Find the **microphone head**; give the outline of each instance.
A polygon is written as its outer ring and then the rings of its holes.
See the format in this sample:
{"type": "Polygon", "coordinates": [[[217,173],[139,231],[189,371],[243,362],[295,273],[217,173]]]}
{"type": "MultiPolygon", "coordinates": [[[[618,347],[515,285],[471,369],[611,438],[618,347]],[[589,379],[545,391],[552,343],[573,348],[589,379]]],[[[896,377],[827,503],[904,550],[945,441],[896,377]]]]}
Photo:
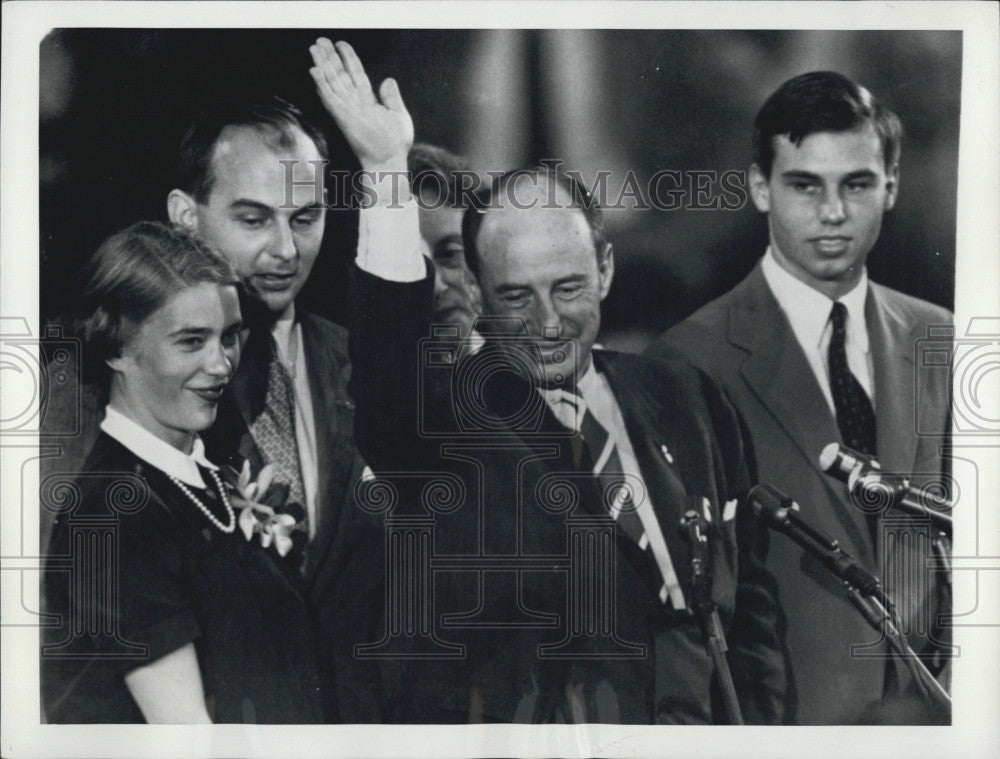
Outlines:
{"type": "Polygon", "coordinates": [[[760,483],[749,492],[749,499],[755,515],[763,519],[770,524],[783,525],[787,522],[789,509],[793,507],[793,503],[790,498],[772,485],[765,483],[760,483]]]}
{"type": "Polygon", "coordinates": [[[681,518],[681,524],[685,526],[689,523],[693,521],[697,521],[700,516],[697,511],[693,509],[689,509],[684,512],[681,518]]]}
{"type": "MultiPolygon", "coordinates": [[[[679,529],[684,536],[691,541],[705,542],[709,533],[713,530],[713,526],[711,522],[705,518],[701,512],[695,508],[688,508],[681,517],[679,529]]],[[[707,499],[691,497],[688,499],[694,504],[702,505],[703,500],[707,514],[707,499]]]]}
{"type": "Polygon", "coordinates": [[[875,469],[880,469],[880,465],[875,459],[836,442],[832,442],[825,446],[818,459],[819,467],[825,473],[843,482],[847,482],[852,473],[860,469],[868,470],[875,469]]]}
{"type": "Polygon", "coordinates": [[[836,442],[832,442],[824,447],[819,457],[819,468],[826,473],[832,473],[830,470],[838,466],[838,460],[841,456],[841,445],[836,442]]]}
{"type": "Polygon", "coordinates": [[[852,503],[868,515],[876,515],[885,512],[896,504],[899,498],[905,490],[908,484],[907,479],[896,476],[886,476],[878,469],[870,469],[858,467],[847,477],[847,483],[852,503]]]}

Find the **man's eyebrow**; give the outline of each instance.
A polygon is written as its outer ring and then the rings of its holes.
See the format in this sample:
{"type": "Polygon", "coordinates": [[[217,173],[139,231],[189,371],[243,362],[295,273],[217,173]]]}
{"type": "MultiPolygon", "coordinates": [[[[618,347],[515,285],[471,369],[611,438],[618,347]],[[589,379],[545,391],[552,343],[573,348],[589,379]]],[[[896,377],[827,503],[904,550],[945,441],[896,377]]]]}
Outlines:
{"type": "Polygon", "coordinates": [[[273,213],[272,208],[264,203],[250,199],[236,199],[230,203],[229,207],[233,210],[256,210],[262,213],[269,214],[273,213]]]}
{"type": "Polygon", "coordinates": [[[874,171],[867,169],[850,172],[846,175],[843,181],[850,181],[860,179],[873,179],[877,176],[874,171]]]}
{"type": "Polygon", "coordinates": [[[170,337],[181,335],[206,335],[210,334],[212,330],[206,327],[188,326],[184,325],[169,333],[170,337]]]}
{"type": "Polygon", "coordinates": [[[297,214],[314,211],[323,211],[326,207],[323,203],[313,202],[302,206],[296,209],[293,214],[297,214]]]}
{"type": "Polygon", "coordinates": [[[782,172],[781,177],[787,180],[799,180],[820,181],[819,175],[809,172],[798,170],[791,170],[789,171],[782,172]]]}
{"type": "MultiPolygon", "coordinates": [[[[798,170],[789,170],[781,174],[781,177],[786,180],[793,180],[821,181],[821,177],[814,173],[798,170]]],[[[876,176],[875,172],[869,169],[858,169],[845,175],[842,181],[849,181],[864,178],[870,179],[876,176]]]]}

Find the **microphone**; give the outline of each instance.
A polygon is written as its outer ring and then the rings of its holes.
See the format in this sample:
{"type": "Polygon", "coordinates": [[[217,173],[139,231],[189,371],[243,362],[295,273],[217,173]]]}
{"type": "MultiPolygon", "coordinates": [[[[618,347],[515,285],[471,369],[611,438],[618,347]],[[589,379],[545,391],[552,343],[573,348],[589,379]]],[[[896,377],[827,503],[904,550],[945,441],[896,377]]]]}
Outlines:
{"type": "Polygon", "coordinates": [[[708,537],[711,530],[709,504],[706,498],[689,495],[687,499],[688,505],[680,521],[680,530],[691,545],[692,557],[691,601],[690,608],[696,614],[705,637],[706,647],[715,665],[721,694],[731,724],[740,725],[744,724],[730,669],[725,654],[728,649],[723,628],[712,595],[712,582],[709,564],[708,537]]]}
{"type": "Polygon", "coordinates": [[[873,458],[838,443],[833,442],[825,446],[819,457],[819,463],[821,470],[830,475],[838,478],[845,482],[848,475],[857,468],[862,467],[881,469],[880,464],[873,458]]]}
{"type": "Polygon", "coordinates": [[[881,588],[878,578],[859,564],[855,559],[841,549],[837,541],[829,535],[809,524],[801,514],[799,505],[778,489],[765,482],[754,487],[748,495],[755,514],[770,527],[784,533],[815,557],[836,576],[859,590],[864,596],[875,597],[887,606],[891,605],[881,588]]]}
{"type": "Polygon", "coordinates": [[[853,498],[862,506],[884,504],[910,515],[928,518],[936,528],[950,535],[952,531],[952,517],[943,511],[952,509],[951,502],[927,488],[913,486],[906,476],[884,473],[877,461],[833,441],[823,449],[819,458],[819,466],[827,474],[846,483],[853,498]]]}
{"type": "Polygon", "coordinates": [[[709,575],[708,556],[708,533],[710,526],[706,519],[694,508],[689,508],[683,515],[680,522],[692,550],[692,557],[691,561],[692,573],[691,583],[694,608],[700,611],[709,612],[715,608],[711,598],[711,579],[709,575]]]}

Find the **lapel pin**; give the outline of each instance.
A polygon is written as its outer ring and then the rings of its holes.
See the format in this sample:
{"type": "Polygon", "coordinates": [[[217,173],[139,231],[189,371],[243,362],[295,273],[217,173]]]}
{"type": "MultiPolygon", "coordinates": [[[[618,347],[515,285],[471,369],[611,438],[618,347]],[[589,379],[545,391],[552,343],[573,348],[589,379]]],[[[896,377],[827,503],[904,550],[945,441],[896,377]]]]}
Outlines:
{"type": "Polygon", "coordinates": [[[670,463],[673,464],[674,460],[666,445],[661,445],[660,449],[664,458],[670,463]]]}

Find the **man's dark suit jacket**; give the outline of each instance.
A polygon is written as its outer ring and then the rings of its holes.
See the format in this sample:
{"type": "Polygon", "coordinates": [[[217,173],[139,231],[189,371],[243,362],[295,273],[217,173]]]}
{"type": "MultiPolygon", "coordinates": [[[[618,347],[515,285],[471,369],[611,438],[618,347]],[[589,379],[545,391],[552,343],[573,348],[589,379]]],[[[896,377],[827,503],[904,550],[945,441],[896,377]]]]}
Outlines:
{"type": "MultiPolygon", "coordinates": [[[[365,464],[353,443],[354,405],[347,391],[349,372],[346,329],[318,316],[297,310],[312,400],[316,435],[319,484],[317,492],[318,528],[306,552],[305,576],[307,599],[314,615],[328,722],[372,722],[380,719],[378,677],[373,665],[353,658],[353,646],[371,641],[377,633],[381,611],[381,594],[383,529],[379,520],[354,505],[354,487],[362,475],[365,464]]],[[[248,428],[264,407],[270,350],[270,333],[265,329],[252,330],[241,354],[240,364],[221,401],[215,425],[203,435],[209,459],[221,465],[230,462],[238,469],[243,460],[249,460],[255,476],[265,462],[248,428]]]]}
{"type": "MultiPolygon", "coordinates": [[[[723,389],[743,419],[752,438],[759,480],[773,485],[798,502],[807,518],[839,541],[842,548],[874,572],[879,565],[865,514],[851,502],[846,486],[824,474],[819,467],[819,454],[828,443],[841,441],[836,422],[789,323],[770,290],[759,265],[730,292],[707,305],[653,343],[649,354],[660,357],[683,357],[712,377],[723,389]]],[[[792,666],[791,709],[800,724],[831,724],[858,721],[883,695],[886,684],[885,642],[852,656],[851,645],[872,643],[880,639],[849,602],[839,582],[799,546],[781,535],[771,539],[767,566],[778,581],[779,600],[788,618],[787,640],[792,666]]],[[[927,336],[927,326],[951,324],[950,312],[876,284],[870,284],[865,309],[874,374],[878,458],[885,472],[915,475],[915,479],[941,479],[943,434],[949,427],[950,398],[946,375],[924,372],[915,361],[916,341],[927,336]],[[917,435],[918,412],[920,429],[940,431],[938,435],[917,435]]],[[[938,599],[934,581],[896,582],[892,568],[926,561],[926,545],[908,554],[891,546],[881,565],[885,582],[912,633],[923,631],[923,648],[928,644],[927,630],[945,599],[938,599]]]]}
{"type": "MultiPolygon", "coordinates": [[[[393,283],[358,270],[355,278],[351,349],[354,394],[357,401],[356,439],[368,462],[398,488],[397,515],[409,506],[419,514],[434,514],[433,561],[449,561],[450,570],[433,572],[433,627],[442,640],[466,646],[460,658],[412,664],[390,697],[389,718],[394,721],[596,721],[630,723],[708,723],[726,719],[714,698],[714,669],[696,619],[685,610],[671,611],[657,599],[661,581],[627,538],[616,538],[614,557],[603,576],[605,593],[615,594],[614,632],[632,658],[611,658],[605,638],[589,637],[571,659],[539,658],[539,645],[557,644],[567,636],[569,591],[567,520],[585,515],[605,526],[613,525],[592,474],[579,475],[572,458],[572,438],[542,402],[532,432],[502,428],[486,436],[460,434],[452,416],[451,385],[438,364],[421,374],[420,339],[429,336],[433,276],[419,283],[393,283]],[[425,483],[415,473],[451,472],[459,477],[466,497],[443,508],[424,510],[420,492],[425,483]],[[568,512],[557,509],[558,486],[546,496],[547,485],[575,482],[579,501],[568,512]],[[481,627],[441,623],[445,614],[464,616],[481,627]],[[486,556],[496,561],[481,562],[462,571],[461,559],[486,556]],[[572,691],[578,696],[576,717],[565,696],[572,691]],[[529,618],[542,626],[517,626],[529,618]]],[[[680,584],[690,599],[691,551],[678,527],[684,509],[708,501],[714,527],[710,562],[714,578],[713,595],[729,637],[729,658],[747,721],[780,721],[785,669],[773,583],[761,566],[767,540],[741,504],[738,517],[723,522],[724,503],[746,494],[748,481],[740,430],[731,408],[707,377],[687,366],[596,350],[593,359],[615,392],[680,584]]],[[[478,386],[484,406],[495,418],[512,418],[524,404],[542,400],[533,387],[507,373],[494,373],[478,386]]],[[[490,362],[485,349],[460,361],[490,362]]],[[[475,363],[459,368],[477,374],[475,363]]]]}

